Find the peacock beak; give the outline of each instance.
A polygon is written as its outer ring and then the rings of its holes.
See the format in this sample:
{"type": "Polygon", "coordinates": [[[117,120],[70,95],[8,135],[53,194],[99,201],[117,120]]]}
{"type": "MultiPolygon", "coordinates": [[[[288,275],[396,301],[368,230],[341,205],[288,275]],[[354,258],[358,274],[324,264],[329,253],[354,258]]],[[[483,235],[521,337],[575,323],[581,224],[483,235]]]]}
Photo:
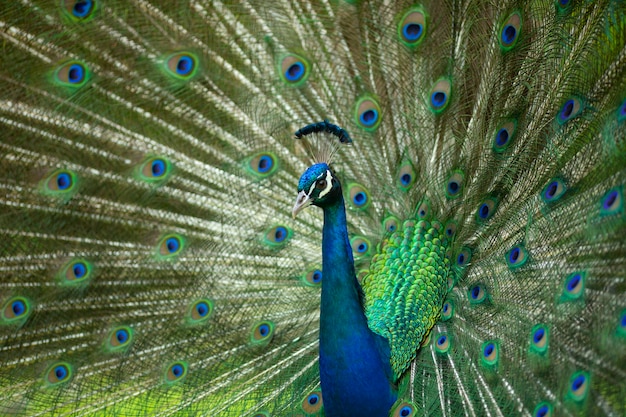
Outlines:
{"type": "Polygon", "coordinates": [[[297,197],[296,202],[293,208],[292,213],[293,218],[295,219],[298,213],[305,208],[309,206],[312,202],[309,197],[304,190],[300,191],[297,197]]]}

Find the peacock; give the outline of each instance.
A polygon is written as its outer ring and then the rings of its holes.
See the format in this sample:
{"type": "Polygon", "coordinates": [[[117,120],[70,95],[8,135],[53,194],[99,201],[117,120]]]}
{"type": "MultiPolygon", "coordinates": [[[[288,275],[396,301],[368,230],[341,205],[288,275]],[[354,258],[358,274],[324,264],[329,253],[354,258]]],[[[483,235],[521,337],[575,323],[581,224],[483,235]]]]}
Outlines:
{"type": "Polygon", "coordinates": [[[0,416],[367,416],[626,416],[626,2],[619,0],[395,0],[172,0],[2,0],[0,12],[0,416]]]}

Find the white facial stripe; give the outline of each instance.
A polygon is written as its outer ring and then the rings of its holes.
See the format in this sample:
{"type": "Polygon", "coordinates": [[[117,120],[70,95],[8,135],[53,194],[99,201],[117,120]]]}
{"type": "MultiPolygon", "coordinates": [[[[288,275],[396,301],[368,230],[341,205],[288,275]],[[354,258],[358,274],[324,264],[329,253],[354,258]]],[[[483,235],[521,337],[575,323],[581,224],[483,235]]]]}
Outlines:
{"type": "Polygon", "coordinates": [[[313,182],[308,191],[307,196],[310,197],[312,192],[316,185],[317,179],[321,178],[321,177],[323,174],[316,178],[316,181],[313,182]]]}
{"type": "Polygon", "coordinates": [[[319,198],[321,198],[328,194],[332,188],[332,176],[330,171],[328,169],[326,172],[326,188],[320,192],[319,198]]]}
{"type": "MultiPolygon", "coordinates": [[[[319,197],[320,198],[324,196],[329,193],[332,188],[332,177],[331,173],[328,169],[325,174],[326,174],[326,180],[327,184],[325,189],[320,192],[319,197]]],[[[316,178],[316,180],[311,186],[308,191],[307,196],[311,197],[310,196],[314,189],[318,180],[324,176],[324,174],[322,174],[316,178]]]]}

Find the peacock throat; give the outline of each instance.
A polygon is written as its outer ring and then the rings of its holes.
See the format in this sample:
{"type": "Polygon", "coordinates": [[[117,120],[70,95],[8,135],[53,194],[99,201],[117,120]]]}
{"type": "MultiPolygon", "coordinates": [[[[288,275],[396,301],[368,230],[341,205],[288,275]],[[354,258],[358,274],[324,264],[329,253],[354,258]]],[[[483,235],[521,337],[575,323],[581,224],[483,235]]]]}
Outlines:
{"type": "Polygon", "coordinates": [[[369,329],[361,302],[361,291],[355,275],[353,253],[348,235],[345,205],[340,183],[326,163],[317,163],[308,168],[302,175],[298,185],[299,192],[293,211],[294,218],[302,209],[315,204],[323,209],[324,219],[322,238],[322,263],[324,274],[324,283],[322,287],[320,314],[319,358],[320,378],[326,413],[332,416],[371,415],[386,415],[397,398],[392,378],[392,373],[389,361],[389,346],[386,340],[369,329]]]}

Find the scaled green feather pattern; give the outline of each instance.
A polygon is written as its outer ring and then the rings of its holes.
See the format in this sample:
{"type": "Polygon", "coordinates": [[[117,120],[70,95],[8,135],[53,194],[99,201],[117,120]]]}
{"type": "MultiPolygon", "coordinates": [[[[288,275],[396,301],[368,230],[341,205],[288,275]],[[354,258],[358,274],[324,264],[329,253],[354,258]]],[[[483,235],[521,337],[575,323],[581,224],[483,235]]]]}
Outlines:
{"type": "Polygon", "coordinates": [[[440,317],[443,299],[447,293],[448,277],[450,270],[450,262],[446,255],[448,240],[443,236],[441,223],[421,220],[409,220],[404,223],[402,228],[396,231],[382,241],[377,255],[372,256],[369,273],[362,279],[362,287],[365,294],[365,309],[369,326],[373,331],[389,340],[391,351],[391,362],[396,380],[409,367],[421,344],[440,317]]]}

